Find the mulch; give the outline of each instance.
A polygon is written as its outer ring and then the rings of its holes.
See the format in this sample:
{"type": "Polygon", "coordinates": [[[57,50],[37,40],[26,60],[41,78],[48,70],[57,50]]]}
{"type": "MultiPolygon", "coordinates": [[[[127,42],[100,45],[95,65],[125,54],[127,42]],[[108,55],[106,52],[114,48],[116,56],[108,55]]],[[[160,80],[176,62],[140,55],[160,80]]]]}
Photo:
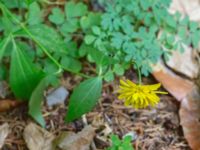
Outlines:
{"type": "MultiPolygon", "coordinates": [[[[67,109],[65,105],[61,105],[50,108],[46,106],[43,107],[43,113],[47,124],[46,129],[56,135],[63,131],[71,131],[78,132],[84,127],[85,122],[96,128],[96,134],[93,145],[93,148],[104,149],[109,145],[109,135],[113,133],[118,135],[121,138],[128,133],[133,135],[133,144],[136,150],[190,150],[190,149],[184,137],[178,116],[179,104],[171,95],[161,95],[161,102],[154,108],[141,109],[137,110],[125,107],[122,102],[117,99],[118,78],[113,83],[105,83],[103,89],[102,96],[99,102],[92,112],[88,113],[85,118],[80,119],[71,123],[65,123],[64,119],[67,109]]],[[[10,125],[11,131],[5,142],[5,144],[2,150],[27,150],[26,144],[23,138],[23,131],[27,124],[34,121],[28,116],[27,104],[23,104],[10,111],[6,112],[0,114],[0,124],[7,122],[10,125]]],[[[63,84],[71,90],[77,82],[80,82],[80,78],[68,76],[68,78],[63,80],[63,84]]],[[[137,82],[136,74],[132,71],[128,71],[125,77],[137,82]]],[[[157,83],[152,77],[148,78],[144,78],[142,83],[157,83]]]]}

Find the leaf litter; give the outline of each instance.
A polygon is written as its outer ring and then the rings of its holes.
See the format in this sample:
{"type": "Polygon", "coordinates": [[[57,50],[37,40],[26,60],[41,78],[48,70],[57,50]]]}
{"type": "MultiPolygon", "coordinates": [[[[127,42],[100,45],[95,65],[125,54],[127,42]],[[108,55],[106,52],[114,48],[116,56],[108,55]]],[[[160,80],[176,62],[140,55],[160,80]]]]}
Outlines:
{"type": "MultiPolygon", "coordinates": [[[[131,131],[135,133],[135,139],[133,140],[133,144],[136,150],[138,149],[147,150],[155,150],[159,149],[168,150],[190,150],[189,146],[184,138],[182,130],[180,127],[180,122],[178,114],[179,107],[180,103],[177,102],[171,95],[161,96],[161,101],[158,106],[154,109],[137,110],[129,109],[123,106],[122,102],[118,101],[116,97],[116,90],[118,83],[112,83],[110,84],[105,84],[103,89],[103,96],[97,107],[91,112],[87,114],[88,124],[91,124],[95,129],[96,135],[94,138],[95,144],[98,149],[103,149],[110,145],[108,138],[109,134],[112,132],[122,137],[127,134],[131,131]]],[[[18,150],[28,150],[27,145],[24,140],[22,135],[24,130],[28,128],[27,123],[32,122],[27,114],[26,106],[22,105],[17,108],[9,112],[2,113],[0,117],[0,123],[9,122],[10,127],[11,131],[6,140],[4,145],[3,150],[18,150]]],[[[80,132],[84,127],[84,122],[80,119],[72,123],[65,124],[63,120],[66,110],[65,106],[62,104],[58,106],[55,106],[51,109],[45,106],[43,108],[43,113],[47,124],[45,132],[51,135],[59,135],[67,131],[73,133],[73,136],[78,135],[74,133],[80,132]]],[[[72,89],[72,87],[81,80],[74,80],[74,77],[68,76],[66,80],[64,78],[62,82],[69,86],[68,89],[72,89]]],[[[135,74],[131,71],[127,72],[127,77],[131,78],[136,81],[137,80],[135,74]]],[[[152,78],[148,79],[144,79],[144,83],[152,82],[155,83],[155,81],[152,78]]],[[[184,104],[181,109],[180,113],[184,114],[185,113],[184,109],[186,109],[184,104]]],[[[185,123],[182,116],[181,121],[182,125],[185,123]]],[[[182,95],[178,99],[183,100],[181,99],[187,95],[182,95]]],[[[185,86],[187,90],[192,85],[189,84],[189,87],[185,86]]],[[[188,129],[183,128],[184,131],[188,129]]],[[[191,142],[188,143],[191,145],[191,142]]]]}
{"type": "MultiPolygon", "coordinates": [[[[134,136],[133,144],[136,150],[138,149],[147,150],[158,150],[156,149],[171,150],[173,149],[178,150],[190,150],[185,140],[181,129],[179,124],[180,124],[178,117],[178,107],[179,107],[174,98],[169,95],[163,96],[161,97],[161,101],[156,109],[151,108],[142,110],[135,110],[131,108],[126,108],[121,101],[118,101],[116,95],[118,83],[114,82],[115,83],[105,84],[103,88],[102,98],[95,109],[91,112],[86,115],[87,120],[88,124],[92,126],[95,130],[94,142],[96,149],[104,149],[110,145],[109,137],[112,132],[120,136],[121,138],[125,135],[131,132],[134,132],[134,136]]],[[[23,136],[24,129],[26,128],[29,123],[33,122],[30,117],[28,117],[26,105],[20,105],[19,107],[12,110],[8,112],[1,113],[0,119],[0,123],[7,122],[9,123],[11,131],[4,145],[2,150],[29,150],[23,136]]],[[[63,134],[66,132],[72,132],[73,136],[78,135],[80,131],[82,131],[85,126],[85,124],[82,119],[80,119],[71,123],[64,123],[63,119],[67,111],[65,106],[66,105],[62,104],[57,106],[53,106],[51,109],[44,105],[42,110],[46,123],[46,127],[45,131],[56,136],[63,134]]],[[[68,89],[72,88],[68,86],[74,86],[78,82],[80,82],[79,77],[78,79],[68,75],[68,78],[62,79],[62,81],[65,87],[69,87],[68,89]]],[[[136,74],[132,71],[126,72],[126,77],[136,81],[137,79],[136,74]]],[[[154,78],[148,79],[144,78],[144,83],[155,83],[154,78]]]]}

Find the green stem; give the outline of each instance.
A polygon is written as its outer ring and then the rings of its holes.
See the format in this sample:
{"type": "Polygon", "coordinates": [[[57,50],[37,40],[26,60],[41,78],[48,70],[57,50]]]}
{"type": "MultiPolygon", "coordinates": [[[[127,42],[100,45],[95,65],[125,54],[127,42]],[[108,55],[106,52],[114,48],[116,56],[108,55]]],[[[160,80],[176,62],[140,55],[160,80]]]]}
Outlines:
{"type": "Polygon", "coordinates": [[[133,63],[136,65],[138,74],[139,85],[143,84],[142,83],[142,80],[141,73],[140,69],[136,63],[133,63]]]}
{"type": "Polygon", "coordinates": [[[139,84],[140,86],[142,84],[141,73],[139,68],[137,68],[138,72],[139,84]]]}
{"type": "MultiPolygon", "coordinates": [[[[4,3],[3,5],[0,1],[0,8],[12,18],[14,22],[20,25],[21,27],[34,42],[39,46],[42,50],[55,64],[58,68],[58,71],[54,73],[57,74],[61,73],[63,69],[60,63],[56,60],[54,58],[42,44],[33,36],[26,26],[17,19],[4,5],[4,3]]],[[[85,78],[89,78],[91,77],[82,73],[74,73],[85,78]]],[[[70,72],[72,72],[71,70],[70,72]]]]}
{"type": "Polygon", "coordinates": [[[26,26],[17,19],[4,5],[5,4],[0,3],[0,6],[4,11],[5,12],[13,19],[13,21],[19,25],[20,25],[20,26],[27,34],[42,50],[56,65],[58,67],[58,71],[55,73],[58,74],[62,71],[62,67],[58,61],[53,58],[53,57],[48,51],[31,33],[26,26]]]}

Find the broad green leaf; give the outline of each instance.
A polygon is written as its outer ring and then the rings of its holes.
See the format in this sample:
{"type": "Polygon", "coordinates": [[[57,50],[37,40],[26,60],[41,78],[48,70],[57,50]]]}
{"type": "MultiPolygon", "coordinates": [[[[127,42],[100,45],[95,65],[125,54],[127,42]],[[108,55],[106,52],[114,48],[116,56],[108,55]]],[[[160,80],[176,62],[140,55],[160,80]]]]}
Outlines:
{"type": "Polygon", "coordinates": [[[39,83],[34,90],[31,95],[29,103],[29,112],[28,112],[30,116],[34,118],[42,127],[45,127],[45,123],[44,119],[42,115],[41,108],[42,102],[44,98],[44,91],[47,86],[47,77],[44,77],[39,83]]]}
{"type": "Polygon", "coordinates": [[[3,2],[6,6],[7,7],[11,9],[16,8],[26,8],[27,6],[25,1],[21,0],[1,0],[1,2],[3,2]]]}
{"type": "Polygon", "coordinates": [[[81,63],[77,60],[69,56],[64,56],[63,58],[62,56],[61,63],[62,67],[66,70],[74,73],[80,72],[81,68],[82,68],[81,63]]]}
{"type": "Polygon", "coordinates": [[[92,110],[93,106],[94,107],[98,100],[101,95],[102,85],[102,78],[98,77],[93,77],[95,78],[88,79],[79,84],[74,90],[70,98],[70,100],[67,114],[65,119],[68,123],[69,122],[79,118],[80,117],[84,114],[92,110]]]}
{"type": "Polygon", "coordinates": [[[89,45],[93,43],[95,41],[96,37],[92,35],[86,35],[84,39],[85,43],[89,45]]]}
{"type": "Polygon", "coordinates": [[[28,14],[28,18],[27,18],[29,26],[30,25],[34,25],[39,24],[43,21],[42,16],[42,12],[38,3],[37,2],[33,2],[35,3],[30,4],[28,14]]]}
{"type": "Polygon", "coordinates": [[[0,31],[1,33],[4,29],[4,25],[2,19],[2,15],[0,18],[0,31]]]}
{"type": "Polygon", "coordinates": [[[30,97],[33,91],[40,81],[43,76],[43,72],[42,72],[36,68],[27,55],[16,45],[14,45],[11,58],[10,77],[10,83],[11,89],[17,98],[21,100],[29,100],[30,97]]]}
{"type": "Polygon", "coordinates": [[[67,2],[65,6],[65,13],[67,17],[67,19],[69,19],[75,17],[79,17],[84,16],[87,12],[87,6],[81,2],[77,3],[75,3],[71,1],[69,2],[67,2]]]}
{"type": "Polygon", "coordinates": [[[8,44],[10,40],[10,36],[9,36],[5,38],[1,41],[0,42],[0,63],[1,61],[1,60],[3,56],[6,49],[7,45],[8,44]]]}
{"type": "Polygon", "coordinates": [[[8,35],[7,36],[12,33],[20,29],[20,27],[14,24],[8,17],[4,15],[5,16],[0,17],[1,19],[0,18],[1,23],[1,27],[3,31],[4,29],[4,35],[8,35]]]}
{"type": "MultiPolygon", "coordinates": [[[[46,25],[40,24],[41,25],[37,25],[29,26],[28,29],[29,31],[32,35],[37,41],[37,43],[39,43],[44,47],[50,52],[65,53],[66,46],[64,41],[58,33],[52,28],[46,25]]],[[[17,32],[14,34],[17,36],[29,38],[31,37],[23,30],[21,30],[17,32]]]]}
{"type": "Polygon", "coordinates": [[[36,57],[34,56],[36,56],[36,52],[35,51],[31,46],[31,45],[26,42],[22,41],[16,41],[17,44],[20,50],[21,48],[24,52],[24,54],[25,52],[28,58],[29,56],[29,59],[33,62],[34,61],[36,57]]]}
{"type": "Polygon", "coordinates": [[[49,15],[48,19],[53,23],[59,25],[63,23],[65,18],[64,19],[64,15],[61,9],[57,7],[52,9],[52,13],[53,14],[49,15]]]}

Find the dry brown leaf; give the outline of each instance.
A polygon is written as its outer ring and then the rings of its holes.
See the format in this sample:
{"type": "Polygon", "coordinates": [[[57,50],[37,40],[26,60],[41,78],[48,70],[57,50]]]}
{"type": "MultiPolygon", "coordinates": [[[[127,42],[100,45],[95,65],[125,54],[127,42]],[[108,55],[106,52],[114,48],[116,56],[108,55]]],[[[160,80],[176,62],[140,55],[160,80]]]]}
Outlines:
{"type": "Polygon", "coordinates": [[[94,136],[95,136],[95,132],[93,127],[91,126],[87,126],[80,132],[76,134],[72,132],[64,132],[56,139],[56,143],[57,147],[58,147],[62,150],[88,150],[90,149],[90,145],[93,140],[94,136]]]}
{"type": "Polygon", "coordinates": [[[28,150],[53,150],[53,146],[52,142],[54,139],[54,135],[50,133],[44,129],[36,125],[37,124],[29,123],[31,124],[27,125],[24,131],[23,136],[28,148],[30,149],[28,150]]]}
{"type": "Polygon", "coordinates": [[[177,11],[181,12],[181,13],[189,16],[191,20],[196,21],[200,21],[200,4],[199,0],[173,0],[171,5],[170,10],[171,13],[175,13],[177,11]]]}
{"type": "Polygon", "coordinates": [[[153,73],[152,73],[156,80],[158,80],[169,93],[173,95],[176,99],[180,101],[181,100],[189,93],[194,85],[194,83],[188,80],[182,78],[177,75],[168,69],[160,62],[158,65],[153,67],[154,71],[153,73]]]}
{"type": "Polygon", "coordinates": [[[181,53],[178,51],[174,51],[172,52],[172,56],[170,58],[166,63],[169,67],[182,74],[183,74],[188,77],[192,79],[193,79],[197,78],[198,74],[198,63],[195,58],[195,51],[193,51],[191,47],[184,46],[184,51],[185,52],[181,53]]]}
{"type": "Polygon", "coordinates": [[[22,103],[23,102],[12,100],[7,99],[5,100],[0,100],[0,112],[4,112],[16,107],[22,103]]]}
{"type": "Polygon", "coordinates": [[[3,147],[4,143],[4,142],[6,138],[9,133],[9,125],[6,123],[4,123],[4,124],[0,126],[0,149],[3,147]]]}
{"type": "Polygon", "coordinates": [[[200,150],[200,90],[196,87],[194,87],[192,91],[182,100],[181,107],[179,112],[181,124],[183,128],[185,138],[186,138],[190,146],[193,150],[200,150]]]}

